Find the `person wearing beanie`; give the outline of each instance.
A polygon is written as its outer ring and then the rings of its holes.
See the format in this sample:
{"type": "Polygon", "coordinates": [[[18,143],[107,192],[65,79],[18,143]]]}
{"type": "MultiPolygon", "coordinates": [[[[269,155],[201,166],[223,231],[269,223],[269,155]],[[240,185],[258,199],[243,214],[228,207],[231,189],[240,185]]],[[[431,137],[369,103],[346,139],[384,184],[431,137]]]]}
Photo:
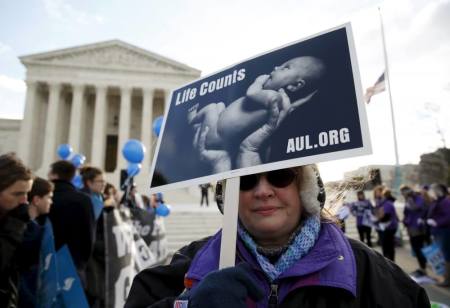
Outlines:
{"type": "Polygon", "coordinates": [[[307,165],[299,167],[269,171],[264,173],[241,176],[240,181],[237,239],[236,246],[236,266],[218,270],[220,253],[221,230],[211,237],[194,242],[175,253],[170,264],[146,269],[139,273],[134,279],[125,307],[188,307],[192,308],[211,307],[220,308],[239,307],[429,307],[429,301],[423,288],[417,284],[397,266],[360,242],[346,237],[323,208],[325,201],[325,190],[316,165],[307,165]]]}

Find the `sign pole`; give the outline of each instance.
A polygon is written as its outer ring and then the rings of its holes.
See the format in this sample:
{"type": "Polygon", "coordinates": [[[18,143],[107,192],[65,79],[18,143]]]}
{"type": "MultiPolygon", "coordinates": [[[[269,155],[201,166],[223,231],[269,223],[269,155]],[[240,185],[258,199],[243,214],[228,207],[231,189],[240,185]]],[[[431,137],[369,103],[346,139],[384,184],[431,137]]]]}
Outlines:
{"type": "Polygon", "coordinates": [[[224,213],[222,227],[222,231],[221,246],[219,268],[220,269],[227,267],[233,267],[235,264],[236,242],[237,232],[238,210],[239,200],[239,188],[240,178],[238,177],[226,179],[224,202],[224,213]]]}

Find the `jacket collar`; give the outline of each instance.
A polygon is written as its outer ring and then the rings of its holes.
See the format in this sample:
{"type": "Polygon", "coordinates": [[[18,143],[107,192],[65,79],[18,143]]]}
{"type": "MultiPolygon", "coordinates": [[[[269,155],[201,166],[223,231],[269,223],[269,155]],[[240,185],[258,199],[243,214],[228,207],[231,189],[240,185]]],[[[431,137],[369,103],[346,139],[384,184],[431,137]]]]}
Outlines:
{"type": "MultiPolygon", "coordinates": [[[[337,226],[331,223],[323,222],[318,240],[310,252],[279,277],[279,280],[290,277],[297,277],[296,282],[288,289],[292,290],[304,286],[323,286],[336,287],[344,289],[356,296],[356,264],[353,252],[347,239],[337,226]]],[[[196,255],[186,275],[188,279],[200,280],[210,272],[218,269],[220,256],[221,231],[218,231],[202,248],[196,255]]],[[[237,245],[237,263],[244,261],[252,265],[255,269],[260,270],[256,260],[247,250],[242,242],[238,238],[237,245]]]]}
{"type": "Polygon", "coordinates": [[[71,183],[67,181],[63,180],[53,180],[52,182],[54,183],[55,187],[54,191],[74,191],[76,190],[75,186],[71,183]]]}

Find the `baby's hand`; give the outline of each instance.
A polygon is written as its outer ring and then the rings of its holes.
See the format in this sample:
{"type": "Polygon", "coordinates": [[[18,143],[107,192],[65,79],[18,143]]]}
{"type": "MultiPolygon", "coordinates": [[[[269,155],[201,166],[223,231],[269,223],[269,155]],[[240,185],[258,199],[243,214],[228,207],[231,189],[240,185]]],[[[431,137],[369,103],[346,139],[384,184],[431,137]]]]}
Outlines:
{"type": "Polygon", "coordinates": [[[197,113],[199,105],[198,103],[188,109],[188,113],[187,117],[188,119],[188,123],[190,124],[194,122],[196,122],[196,117],[198,113],[198,111],[197,113]]]}
{"type": "Polygon", "coordinates": [[[247,95],[251,95],[258,91],[260,91],[263,89],[263,85],[270,77],[270,75],[259,75],[255,80],[249,87],[247,91],[247,95]]]}
{"type": "Polygon", "coordinates": [[[259,76],[255,79],[254,84],[260,84],[261,86],[262,88],[262,86],[270,77],[270,75],[268,74],[264,74],[259,76]]]}

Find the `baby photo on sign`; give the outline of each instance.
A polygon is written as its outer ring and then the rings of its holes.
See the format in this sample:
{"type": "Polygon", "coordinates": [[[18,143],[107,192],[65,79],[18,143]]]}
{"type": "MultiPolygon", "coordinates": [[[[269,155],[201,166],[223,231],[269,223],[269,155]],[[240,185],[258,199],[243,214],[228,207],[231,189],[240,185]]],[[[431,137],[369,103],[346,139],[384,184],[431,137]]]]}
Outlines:
{"type": "Polygon", "coordinates": [[[190,108],[188,115],[188,123],[192,125],[195,132],[193,144],[198,151],[201,159],[210,162],[216,172],[227,171],[233,168],[238,168],[256,165],[262,162],[260,157],[264,142],[271,136],[289,114],[303,104],[311,100],[318,90],[318,81],[324,76],[326,69],[324,63],[320,59],[309,56],[304,56],[291,59],[273,68],[272,72],[258,76],[247,89],[245,94],[227,105],[223,102],[212,103],[199,110],[198,104],[190,108]]]}
{"type": "Polygon", "coordinates": [[[352,60],[346,26],[270,52],[235,65],[224,70],[194,82],[174,91],[167,116],[164,131],[155,157],[152,187],[180,182],[258,165],[316,156],[322,154],[364,148],[365,132],[361,124],[353,67],[356,61],[352,60]]]}

